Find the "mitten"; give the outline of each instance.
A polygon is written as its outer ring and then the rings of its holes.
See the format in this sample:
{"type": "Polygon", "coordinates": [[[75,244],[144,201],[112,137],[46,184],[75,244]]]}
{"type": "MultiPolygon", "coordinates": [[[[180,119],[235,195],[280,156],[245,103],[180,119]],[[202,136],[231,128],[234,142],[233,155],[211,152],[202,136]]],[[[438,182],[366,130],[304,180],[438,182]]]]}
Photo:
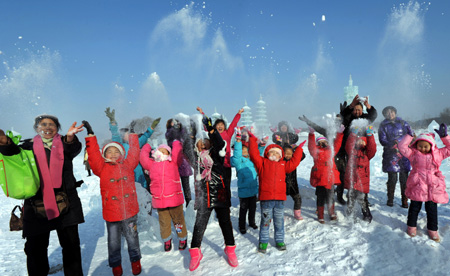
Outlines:
{"type": "Polygon", "coordinates": [[[204,116],[202,121],[205,127],[208,132],[212,131],[214,128],[213,129],[211,118],[209,118],[205,116],[204,116]]]}
{"type": "Polygon", "coordinates": [[[340,104],[340,111],[342,114],[343,110],[347,107],[347,101],[343,101],[345,102],[342,104],[340,104]]]}
{"type": "Polygon", "coordinates": [[[277,127],[273,127],[273,129],[271,126],[270,130],[273,132],[276,132],[277,131],[277,127]]]}
{"type": "Polygon", "coordinates": [[[277,135],[275,135],[276,140],[280,142],[282,141],[282,140],[281,136],[277,135]]]}
{"type": "Polygon", "coordinates": [[[134,126],[135,128],[136,122],[134,119],[130,124],[130,128],[129,132],[131,133],[135,133],[134,126]]]}
{"type": "Polygon", "coordinates": [[[309,128],[309,132],[310,134],[314,134],[315,130],[311,127],[307,127],[309,128]]]}
{"type": "Polygon", "coordinates": [[[241,139],[242,135],[241,134],[241,129],[239,127],[235,127],[235,134],[236,134],[235,138],[237,139],[241,139]]]}
{"type": "Polygon", "coordinates": [[[84,128],[85,126],[88,135],[92,134],[93,136],[94,134],[94,133],[91,126],[88,121],[84,120],[82,121],[84,128]]]}
{"type": "Polygon", "coordinates": [[[447,135],[447,126],[443,123],[441,123],[439,129],[440,130],[434,129],[437,134],[438,134],[440,138],[446,137],[447,135]]]}
{"type": "Polygon", "coordinates": [[[307,119],[305,115],[301,115],[303,116],[299,116],[298,119],[305,122],[307,121],[307,119]]]}
{"type": "Polygon", "coordinates": [[[306,142],[306,140],[304,141],[297,146],[301,148],[305,145],[306,142]]]}
{"type": "Polygon", "coordinates": [[[153,121],[151,125],[151,129],[155,129],[159,123],[161,119],[160,117],[154,120],[153,121]]]}
{"type": "Polygon", "coordinates": [[[110,108],[111,107],[107,107],[105,111],[106,116],[110,119],[110,123],[114,123],[116,122],[115,119],[115,110],[113,109],[111,113],[110,108]]]}
{"type": "Polygon", "coordinates": [[[357,135],[359,131],[359,127],[357,126],[355,126],[351,128],[351,132],[356,135],[357,135]]]}
{"type": "Polygon", "coordinates": [[[339,133],[343,133],[345,129],[345,127],[342,123],[337,131],[339,133]]]}
{"type": "Polygon", "coordinates": [[[294,128],[295,133],[298,134],[300,133],[302,129],[300,128],[294,128]]]}
{"type": "Polygon", "coordinates": [[[374,132],[373,126],[367,126],[366,131],[366,135],[368,136],[372,136],[374,132]]]}

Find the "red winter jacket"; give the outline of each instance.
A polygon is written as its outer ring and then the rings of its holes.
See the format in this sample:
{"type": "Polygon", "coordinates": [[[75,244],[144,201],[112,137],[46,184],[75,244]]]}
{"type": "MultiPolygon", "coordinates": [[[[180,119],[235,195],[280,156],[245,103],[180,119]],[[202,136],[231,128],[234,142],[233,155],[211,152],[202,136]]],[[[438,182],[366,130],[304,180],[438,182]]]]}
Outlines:
{"type": "Polygon", "coordinates": [[[274,144],[267,146],[264,152],[264,157],[261,157],[259,152],[257,140],[255,137],[250,137],[249,146],[249,153],[251,161],[253,162],[259,177],[259,196],[260,200],[286,200],[286,185],[285,181],[287,173],[294,171],[300,163],[304,149],[298,147],[295,151],[292,158],[288,161],[283,160],[284,156],[284,152],[281,147],[281,146],[274,144]],[[283,155],[278,162],[269,160],[268,157],[268,152],[273,148],[277,148],[281,149],[283,155]]]}
{"type": "Polygon", "coordinates": [[[374,156],[376,152],[376,145],[375,140],[373,135],[366,137],[362,137],[358,139],[362,139],[367,142],[366,147],[360,149],[356,149],[355,144],[358,138],[355,134],[351,133],[348,138],[345,147],[345,149],[348,155],[348,160],[346,168],[345,177],[345,188],[348,189],[352,188],[361,192],[365,193],[369,193],[370,183],[370,161],[374,156]]]}
{"type": "Polygon", "coordinates": [[[334,152],[331,152],[331,147],[325,148],[318,147],[315,142],[315,134],[309,134],[308,141],[308,148],[310,153],[314,160],[314,165],[311,170],[310,181],[312,187],[323,186],[327,189],[331,189],[333,184],[340,184],[339,172],[336,167],[334,160],[334,156],[336,155],[340,148],[342,143],[343,133],[338,133],[334,141],[334,152]]]}
{"type": "Polygon", "coordinates": [[[223,140],[227,143],[226,146],[226,152],[224,164],[224,167],[229,168],[231,168],[231,160],[230,162],[231,156],[231,148],[230,143],[231,145],[231,139],[234,133],[234,130],[241,117],[241,114],[237,113],[234,118],[233,120],[228,127],[228,128],[221,133],[220,134],[223,140]]]}
{"type": "Polygon", "coordinates": [[[106,221],[111,222],[121,221],[134,216],[138,213],[139,209],[134,178],[134,170],[139,162],[139,143],[137,134],[130,134],[129,139],[129,150],[126,158],[117,163],[107,162],[102,156],[95,136],[90,137],[86,137],[86,147],[88,154],[88,160],[91,168],[94,174],[100,177],[100,186],[102,198],[103,213],[103,217],[106,221]]]}

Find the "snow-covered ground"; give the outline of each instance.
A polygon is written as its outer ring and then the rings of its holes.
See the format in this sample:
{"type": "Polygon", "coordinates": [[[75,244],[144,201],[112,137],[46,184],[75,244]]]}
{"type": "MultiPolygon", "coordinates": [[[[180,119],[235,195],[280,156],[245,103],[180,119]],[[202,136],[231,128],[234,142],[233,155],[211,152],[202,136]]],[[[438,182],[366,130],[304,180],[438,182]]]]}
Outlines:
{"type": "MultiPolygon", "coordinates": [[[[232,219],[236,243],[236,251],[239,261],[239,266],[235,268],[230,267],[225,260],[223,239],[218,222],[211,218],[202,243],[203,259],[198,269],[189,273],[189,252],[174,250],[165,254],[159,234],[159,228],[156,211],[152,216],[147,215],[145,209],[141,207],[139,231],[142,259],[143,275],[182,275],[190,273],[194,275],[380,275],[449,275],[450,267],[450,208],[448,204],[438,206],[441,243],[431,242],[426,233],[426,213],[422,209],[418,222],[418,237],[412,238],[405,234],[407,210],[400,207],[400,188],[397,184],[394,207],[386,206],[386,187],[387,175],[381,171],[382,147],[377,143],[377,153],[371,162],[371,190],[369,196],[373,220],[370,224],[361,220],[361,213],[357,207],[356,219],[345,217],[345,206],[337,205],[338,222],[330,222],[326,212],[326,224],[322,225],[317,222],[315,189],[309,185],[310,170],[313,164],[312,158],[308,155],[298,168],[298,179],[303,202],[302,207],[303,221],[296,221],[293,216],[293,201],[289,196],[285,205],[285,241],[287,245],[287,251],[275,250],[273,236],[273,225],[268,252],[263,254],[257,252],[259,230],[250,229],[244,236],[238,230],[238,215],[239,211],[235,173],[233,171],[232,190],[232,219]]],[[[74,160],[75,177],[85,182],[78,191],[82,201],[86,222],[79,227],[81,241],[84,275],[113,275],[107,261],[107,234],[101,212],[101,203],[98,177],[88,177],[83,165],[82,154],[74,160]]],[[[1,250],[0,275],[26,276],[26,257],[23,251],[24,243],[20,232],[9,232],[9,221],[11,209],[22,201],[11,199],[0,193],[0,240],[1,250]]],[[[56,233],[52,232],[48,253],[51,266],[61,264],[61,252],[56,233]]],[[[192,203],[186,211],[189,245],[195,218],[195,212],[192,203]]],[[[132,275],[127,251],[123,248],[122,253],[124,275],[132,275]]],[[[440,168],[448,180],[450,176],[450,160],[445,160],[440,168]]],[[[140,192],[140,204],[144,207],[147,198],[140,192]]],[[[306,133],[302,133],[300,141],[306,140],[306,133]]],[[[257,214],[257,223],[260,218],[258,205],[257,214]]],[[[178,243],[174,234],[175,248],[178,243]]],[[[64,275],[61,271],[53,275],[64,275]]]]}

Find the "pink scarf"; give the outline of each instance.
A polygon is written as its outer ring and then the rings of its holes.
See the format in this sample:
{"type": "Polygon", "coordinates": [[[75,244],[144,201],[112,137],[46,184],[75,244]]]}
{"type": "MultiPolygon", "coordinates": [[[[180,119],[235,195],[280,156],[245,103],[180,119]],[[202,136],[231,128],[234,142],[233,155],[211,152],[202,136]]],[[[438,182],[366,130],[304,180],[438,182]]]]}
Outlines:
{"type": "Polygon", "coordinates": [[[36,159],[39,166],[39,172],[41,180],[41,188],[43,195],[43,200],[48,220],[54,219],[59,216],[59,213],[53,188],[60,188],[62,184],[62,174],[64,159],[64,150],[60,135],[56,134],[53,138],[52,144],[52,148],[50,156],[50,165],[48,165],[47,157],[41,136],[36,135],[33,140],[33,151],[36,156],[36,159]]]}
{"type": "Polygon", "coordinates": [[[200,161],[199,160],[200,164],[204,169],[201,175],[201,178],[207,180],[205,181],[210,181],[212,177],[211,176],[211,172],[213,164],[213,161],[209,154],[209,150],[205,150],[201,152],[199,157],[200,161]]]}

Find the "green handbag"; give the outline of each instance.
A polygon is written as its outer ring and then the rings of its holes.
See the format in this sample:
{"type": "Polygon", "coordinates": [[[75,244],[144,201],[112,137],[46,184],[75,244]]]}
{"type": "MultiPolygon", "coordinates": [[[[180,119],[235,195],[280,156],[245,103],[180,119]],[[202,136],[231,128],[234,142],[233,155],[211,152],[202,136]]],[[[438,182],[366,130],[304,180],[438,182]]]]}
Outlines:
{"type": "MultiPolygon", "coordinates": [[[[34,155],[32,150],[24,150],[20,148],[20,153],[12,156],[6,156],[0,153],[0,184],[6,196],[17,199],[26,199],[35,195],[40,186],[40,180],[34,155]]],[[[21,136],[14,136],[11,131],[7,131],[6,135],[11,138],[14,143],[18,144],[20,140],[21,136]]]]}

